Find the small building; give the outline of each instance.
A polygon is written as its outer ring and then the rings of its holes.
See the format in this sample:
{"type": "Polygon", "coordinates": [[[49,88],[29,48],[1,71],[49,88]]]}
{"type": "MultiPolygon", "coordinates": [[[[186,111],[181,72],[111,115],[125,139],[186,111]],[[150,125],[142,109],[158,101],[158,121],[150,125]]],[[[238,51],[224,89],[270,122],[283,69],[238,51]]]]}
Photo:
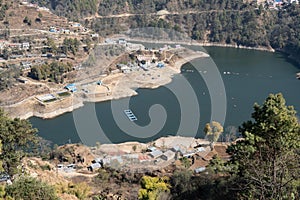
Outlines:
{"type": "Polygon", "coordinates": [[[22,58],[24,56],[22,55],[11,55],[10,58],[13,59],[22,58]]]}
{"type": "Polygon", "coordinates": [[[150,159],[150,157],[148,155],[142,154],[138,156],[138,160],[141,162],[149,161],[150,159]]]}
{"type": "Polygon", "coordinates": [[[54,33],[58,32],[56,31],[58,30],[54,27],[50,27],[49,32],[54,33]]]}
{"type": "Polygon", "coordinates": [[[21,66],[22,70],[30,70],[31,68],[32,63],[30,62],[21,62],[21,66]]]}
{"type": "Polygon", "coordinates": [[[156,148],[157,147],[151,146],[146,149],[150,152],[156,151],[158,149],[156,148]]]}
{"type": "Polygon", "coordinates": [[[179,152],[181,156],[185,154],[186,152],[184,149],[177,145],[175,146],[171,149],[171,150],[176,153],[177,152],[179,152]]]}
{"type": "Polygon", "coordinates": [[[45,11],[49,12],[51,10],[49,8],[43,7],[38,7],[38,11],[45,11]]]}
{"type": "Polygon", "coordinates": [[[17,78],[17,82],[18,81],[25,84],[29,81],[28,80],[21,78],[17,78]]]}
{"type": "Polygon", "coordinates": [[[0,49],[4,49],[7,45],[8,44],[7,41],[3,40],[0,40],[0,49]]]}
{"type": "Polygon", "coordinates": [[[123,160],[121,156],[115,156],[111,158],[111,164],[114,160],[114,162],[118,162],[119,164],[123,164],[124,161],[123,160]]]}
{"type": "Polygon", "coordinates": [[[71,164],[67,165],[67,168],[72,169],[76,169],[77,165],[76,167],[76,164],[71,164]]]}
{"type": "Polygon", "coordinates": [[[131,72],[131,68],[124,64],[117,64],[117,68],[123,73],[130,73],[131,72]]]}
{"type": "Polygon", "coordinates": [[[149,155],[153,158],[157,158],[163,155],[163,152],[159,150],[157,150],[150,152],[150,154],[149,155]]]}
{"type": "Polygon", "coordinates": [[[118,40],[118,44],[122,45],[126,45],[127,43],[127,41],[125,39],[121,38],[118,40]]]}
{"type": "Polygon", "coordinates": [[[29,42],[25,42],[23,43],[22,44],[22,49],[27,50],[31,47],[30,46],[29,42]]]}
{"type": "Polygon", "coordinates": [[[102,158],[96,158],[91,162],[94,163],[102,163],[102,158]]]}
{"type": "Polygon", "coordinates": [[[111,39],[107,39],[106,38],[105,43],[110,44],[114,44],[117,43],[113,40],[111,39]]]}
{"type": "Polygon", "coordinates": [[[10,176],[6,173],[1,173],[0,176],[0,182],[2,182],[10,180],[10,176]]]}
{"type": "Polygon", "coordinates": [[[57,58],[67,58],[67,55],[63,53],[62,53],[58,55],[57,54],[57,58]]]}
{"type": "Polygon", "coordinates": [[[72,27],[81,27],[81,24],[79,23],[74,23],[73,22],[72,27]]]}
{"type": "Polygon", "coordinates": [[[18,49],[19,51],[22,47],[22,44],[20,43],[11,43],[10,42],[9,47],[13,49],[18,49]]]}
{"type": "Polygon", "coordinates": [[[162,68],[165,67],[164,63],[159,62],[157,65],[158,68],[162,68]]]}
{"type": "Polygon", "coordinates": [[[126,65],[125,65],[120,68],[121,72],[127,74],[125,73],[130,73],[131,71],[131,69],[126,65]]]}
{"type": "Polygon", "coordinates": [[[195,173],[199,173],[205,171],[206,167],[198,167],[200,168],[196,168],[194,171],[195,173]]]}
{"type": "Polygon", "coordinates": [[[188,158],[190,158],[195,155],[195,152],[189,152],[184,154],[183,153],[183,157],[188,158]]]}
{"type": "Polygon", "coordinates": [[[204,152],[205,150],[205,148],[204,147],[200,147],[195,150],[198,152],[204,152]]]}
{"type": "Polygon", "coordinates": [[[62,170],[66,167],[62,164],[58,164],[57,167],[58,170],[62,170]]]}
{"type": "Polygon", "coordinates": [[[170,150],[168,150],[168,151],[164,153],[161,157],[163,160],[167,161],[172,160],[175,156],[175,152],[174,152],[170,150]]]}
{"type": "Polygon", "coordinates": [[[61,31],[61,32],[65,33],[66,34],[70,34],[70,30],[66,29],[61,31]]]}
{"type": "Polygon", "coordinates": [[[105,157],[107,158],[103,158],[102,161],[103,165],[110,165],[111,161],[111,158],[109,157],[105,157]]]}
{"type": "Polygon", "coordinates": [[[87,167],[88,170],[93,172],[95,170],[101,168],[101,164],[97,162],[96,163],[92,163],[89,167],[87,167]]]}
{"type": "Polygon", "coordinates": [[[73,92],[77,92],[77,88],[75,84],[73,83],[71,84],[67,84],[69,85],[65,86],[65,89],[70,90],[68,91],[75,93],[73,92]]]}
{"type": "Polygon", "coordinates": [[[94,38],[98,38],[99,36],[99,34],[95,33],[97,34],[91,34],[91,37],[94,38]]]}
{"type": "Polygon", "coordinates": [[[49,102],[57,100],[56,99],[56,97],[52,94],[48,94],[39,96],[36,97],[39,101],[44,102],[49,102]]]}
{"type": "Polygon", "coordinates": [[[113,69],[115,70],[111,70],[112,75],[113,74],[116,74],[120,72],[120,70],[118,69],[113,69]]]}

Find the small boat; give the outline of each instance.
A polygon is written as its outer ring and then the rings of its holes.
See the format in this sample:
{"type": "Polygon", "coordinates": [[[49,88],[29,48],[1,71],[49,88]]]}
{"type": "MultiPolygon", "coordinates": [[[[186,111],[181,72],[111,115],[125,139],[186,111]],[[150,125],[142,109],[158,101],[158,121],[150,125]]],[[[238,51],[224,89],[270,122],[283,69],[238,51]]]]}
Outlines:
{"type": "Polygon", "coordinates": [[[296,74],[296,78],[299,79],[300,79],[300,72],[296,74]]]}

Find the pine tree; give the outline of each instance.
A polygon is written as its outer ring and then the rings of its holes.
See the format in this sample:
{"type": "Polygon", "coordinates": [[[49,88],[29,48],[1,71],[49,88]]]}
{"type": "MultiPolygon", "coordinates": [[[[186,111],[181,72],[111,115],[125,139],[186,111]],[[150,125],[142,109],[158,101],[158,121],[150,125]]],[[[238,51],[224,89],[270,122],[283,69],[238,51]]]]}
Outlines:
{"type": "Polygon", "coordinates": [[[240,131],[244,139],[239,141],[228,148],[228,151],[231,155],[231,171],[236,177],[236,189],[238,189],[238,194],[237,198],[242,199],[294,199],[298,197],[297,189],[299,190],[300,183],[299,160],[300,140],[299,125],[294,108],[290,106],[286,106],[285,101],[282,94],[270,95],[266,100],[262,106],[255,104],[252,116],[253,120],[243,124],[240,131]]]}

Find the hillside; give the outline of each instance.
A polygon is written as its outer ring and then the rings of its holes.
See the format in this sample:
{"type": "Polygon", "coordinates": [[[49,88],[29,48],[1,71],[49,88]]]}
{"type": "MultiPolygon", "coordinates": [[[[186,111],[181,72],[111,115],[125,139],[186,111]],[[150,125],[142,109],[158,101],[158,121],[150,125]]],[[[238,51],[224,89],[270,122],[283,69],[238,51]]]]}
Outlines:
{"type": "Polygon", "coordinates": [[[67,1],[39,1],[35,0],[52,9],[56,14],[79,20],[104,36],[118,33],[130,29],[146,27],[152,27],[165,28],[187,33],[193,39],[203,42],[208,42],[226,44],[234,44],[252,47],[270,47],[285,52],[298,61],[300,56],[299,32],[300,32],[299,22],[300,12],[299,4],[291,3],[287,2],[278,4],[271,0],[266,3],[259,6],[256,2],[236,0],[212,1],[204,0],[182,1],[184,0],[152,1],[143,0],[139,1],[128,0],[112,1],[107,0],[93,1],[84,1],[76,2],[72,5],[67,1]],[[89,12],[83,8],[94,6],[89,12]],[[79,16],[85,16],[84,20],[79,16]]]}
{"type": "Polygon", "coordinates": [[[88,57],[90,48],[92,48],[94,44],[98,42],[98,37],[92,38],[91,35],[93,32],[78,23],[73,22],[64,17],[60,17],[53,13],[47,8],[26,2],[10,1],[0,1],[1,14],[0,19],[0,80],[0,104],[9,102],[14,103],[25,99],[33,95],[49,92],[58,85],[74,79],[75,73],[75,69],[88,57]],[[20,76],[24,78],[30,77],[31,81],[21,86],[16,85],[20,76]]]}

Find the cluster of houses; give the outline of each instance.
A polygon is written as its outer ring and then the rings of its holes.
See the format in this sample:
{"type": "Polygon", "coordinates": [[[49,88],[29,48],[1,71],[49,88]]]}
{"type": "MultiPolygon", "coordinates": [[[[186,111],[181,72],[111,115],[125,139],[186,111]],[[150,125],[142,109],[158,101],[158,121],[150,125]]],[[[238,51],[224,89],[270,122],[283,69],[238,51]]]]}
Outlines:
{"type": "Polygon", "coordinates": [[[9,41],[5,40],[0,40],[0,50],[4,50],[6,48],[10,48],[14,50],[28,50],[30,48],[30,44],[29,42],[17,43],[9,43],[9,41]]]}
{"type": "MultiPolygon", "coordinates": [[[[290,4],[299,4],[299,0],[267,0],[266,2],[270,9],[274,9],[277,10],[281,8],[282,6],[290,4]]],[[[265,3],[265,1],[261,2],[264,3],[265,3]]]]}
{"type": "Polygon", "coordinates": [[[62,164],[58,164],[56,168],[58,171],[67,173],[74,172],[76,171],[77,165],[75,164],[70,164],[66,165],[62,164]]]}
{"type": "MultiPolygon", "coordinates": [[[[128,43],[125,39],[121,39],[117,40],[108,39],[104,41],[106,42],[104,43],[111,44],[117,44],[126,46],[128,48],[127,51],[132,52],[136,52],[135,58],[135,62],[128,62],[127,64],[121,63],[120,63],[116,65],[117,69],[110,72],[114,73],[118,73],[121,72],[127,74],[125,73],[130,73],[131,71],[135,71],[141,68],[145,71],[147,71],[152,67],[156,67],[161,68],[165,67],[165,63],[159,59],[156,55],[156,53],[161,53],[166,50],[171,48],[170,46],[166,46],[157,50],[155,50],[147,49],[148,51],[145,51],[146,49],[142,44],[136,44],[128,43]],[[146,53],[139,54],[137,53],[138,51],[142,52],[146,53]]],[[[175,48],[179,48],[181,46],[177,44],[175,48]]]]}
{"type": "MultiPolygon", "coordinates": [[[[68,28],[65,28],[52,26],[49,28],[49,32],[52,33],[69,34],[74,34],[75,32],[79,32],[84,33],[88,32],[88,29],[82,26],[80,23],[76,22],[69,22],[69,24],[68,28]]],[[[98,38],[99,36],[99,34],[95,33],[93,34],[91,34],[90,37],[94,38],[98,38]]]]}
{"type": "Polygon", "coordinates": [[[30,3],[27,1],[22,1],[21,4],[28,7],[32,7],[37,9],[39,11],[43,11],[41,10],[50,12],[50,10],[48,8],[44,7],[37,6],[39,5],[34,3],[30,3]]]}
{"type": "MultiPolygon", "coordinates": [[[[103,157],[99,157],[94,160],[90,166],[89,165],[87,170],[94,171],[105,166],[109,167],[130,168],[134,166],[138,166],[140,163],[143,168],[147,168],[150,166],[163,166],[166,164],[171,164],[172,162],[181,158],[192,158],[195,154],[200,153],[204,156],[210,152],[210,147],[201,147],[195,148],[191,150],[188,150],[183,147],[177,145],[169,149],[163,150],[153,146],[148,147],[146,153],[135,153],[120,155],[107,155],[103,157]]],[[[199,168],[195,169],[195,172],[198,173],[205,170],[205,167],[200,169],[199,168]]]]}

